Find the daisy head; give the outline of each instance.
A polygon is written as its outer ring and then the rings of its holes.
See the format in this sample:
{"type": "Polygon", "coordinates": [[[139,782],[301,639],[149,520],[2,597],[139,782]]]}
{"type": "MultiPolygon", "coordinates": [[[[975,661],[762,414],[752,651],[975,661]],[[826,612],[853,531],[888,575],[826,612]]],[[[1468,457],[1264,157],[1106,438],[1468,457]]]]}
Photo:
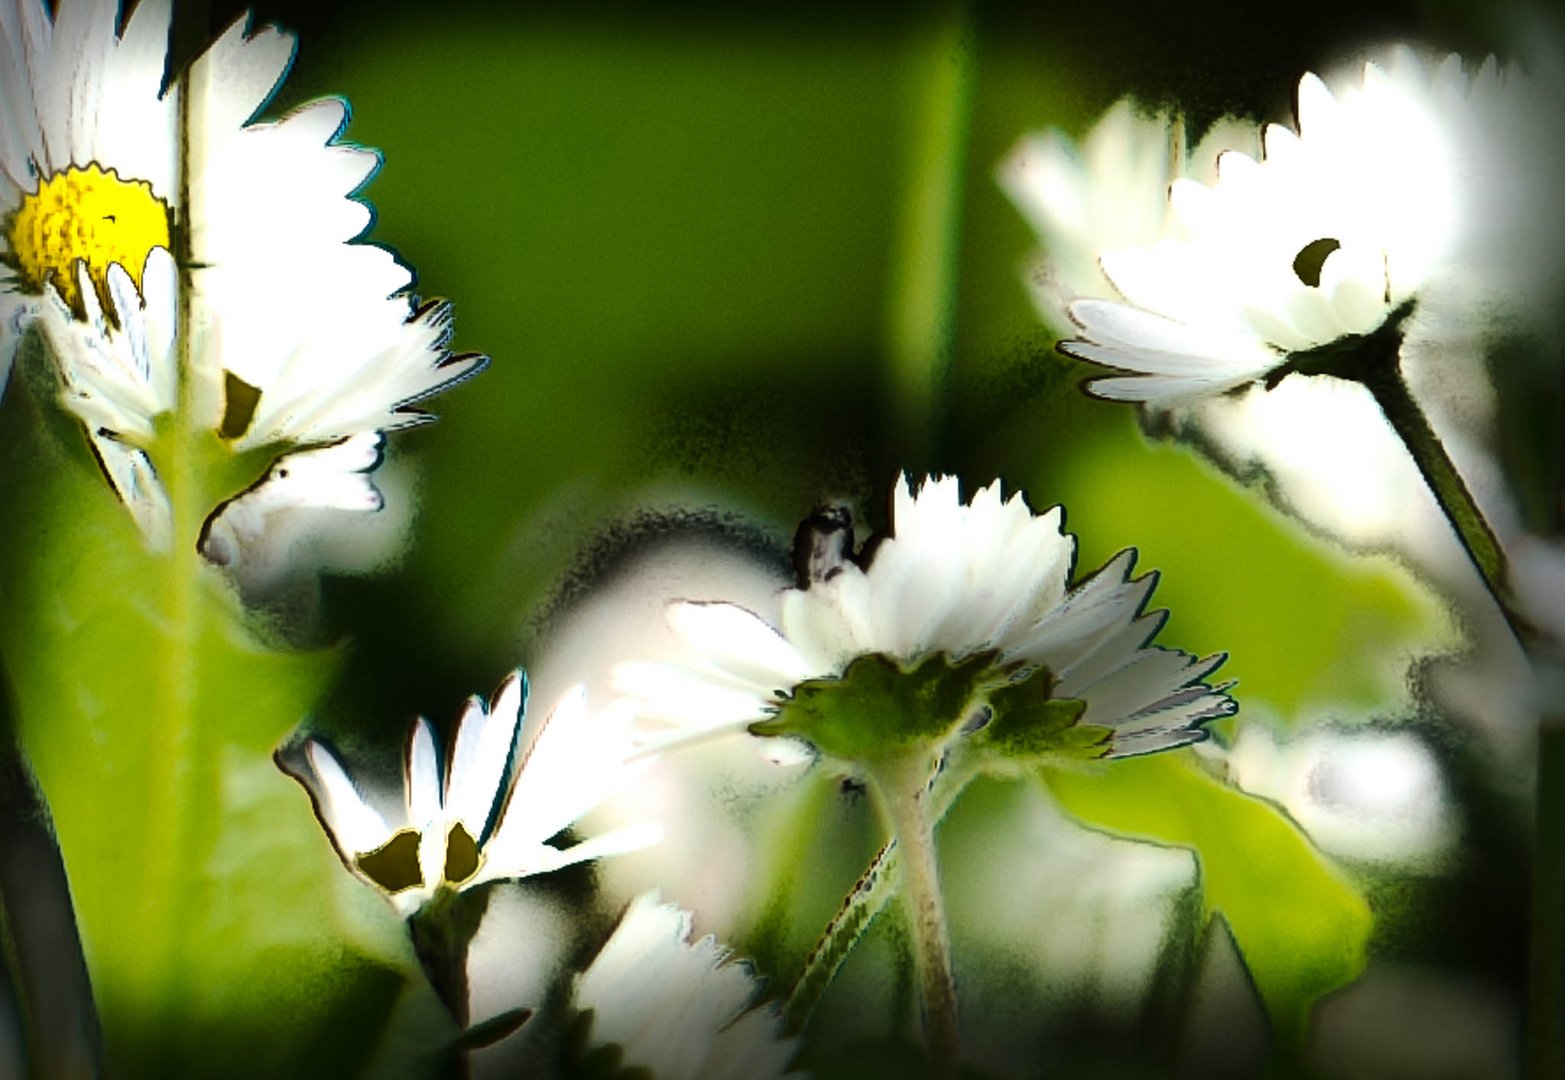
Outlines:
{"type": "Polygon", "coordinates": [[[949,749],[971,748],[987,758],[1050,756],[1120,757],[1176,746],[1203,738],[1199,722],[1233,712],[1233,700],[1202,681],[1223,661],[1150,645],[1167,612],[1144,612],[1156,574],[1131,577],[1135,553],[1123,551],[1102,570],[1072,585],[1075,539],[1062,531],[1061,508],[1035,515],[1018,493],[1003,499],[998,481],[963,501],[955,477],[928,478],[915,488],[904,475],[895,486],[888,532],[857,549],[846,510],[827,511],[804,523],[797,542],[800,585],[783,592],[777,627],[737,604],[678,602],[669,609],[669,621],[692,648],[689,662],[677,665],[634,662],[617,665],[613,678],[644,718],[669,725],[668,742],[755,726],[757,733],[800,735],[829,757],[857,760],[909,738],[933,741],[949,749]]]}
{"type": "Polygon", "coordinates": [[[1502,119],[1524,96],[1507,92],[1520,78],[1490,62],[1471,74],[1454,55],[1431,68],[1405,47],[1329,82],[1312,73],[1300,79],[1294,125],[1267,125],[1260,158],[1233,149],[1220,155],[1211,183],[1180,176],[1168,188],[1169,228],[1161,237],[1100,252],[1101,267],[1120,298],[1081,298],[1068,309],[1080,333],[1060,347],[1069,354],[1122,372],[1091,381],[1088,389],[1105,398],[1172,405],[1297,370],[1353,376],[1358,365],[1395,362],[1404,322],[1424,303],[1469,291],[1468,280],[1481,272],[1469,257],[1515,216],[1491,164],[1518,129],[1502,119]]]}
{"type": "Polygon", "coordinates": [[[746,963],[736,960],[709,935],[691,943],[691,914],[662,902],[654,891],[632,901],[615,931],[585,972],[575,977],[572,1003],[587,1025],[585,1061],[650,1072],[651,1077],[699,1080],[746,1077],[761,1080],[790,1074],[787,1067],[798,1048],[798,1039],[783,1037],[781,1017],[775,1007],[752,1005],[763,984],[746,963]]]}
{"type": "Polygon", "coordinates": [[[0,121],[0,370],[7,369],[23,334],[38,325],[57,371],[62,404],[80,420],[109,480],[155,550],[197,538],[175,537],[158,466],[171,455],[200,456],[219,498],[236,493],[290,448],[322,446],[426,419],[409,405],[480,369],[483,358],[449,353],[449,311],[444,304],[420,305],[408,294],[413,276],[387,250],[357,241],[370,224],[370,209],[353,196],[378,166],[378,154],[340,142],[348,114],[343,101],[316,101],[272,122],[257,119],[292,64],[293,38],[271,27],[253,30],[239,20],[181,73],[167,71],[171,0],[141,0],[122,24],[115,0],[75,0],[53,13],[39,0],[0,1],[0,63],[7,72],[0,121]]]}
{"type": "Polygon", "coordinates": [[[568,691],[544,720],[523,736],[527,689],[525,673],[518,671],[503,683],[492,700],[470,699],[445,750],[428,721],[418,718],[411,730],[405,754],[402,798],[385,814],[351,778],[332,748],[313,738],[278,753],[278,764],[305,787],[340,858],[352,873],[381,892],[401,915],[409,917],[442,892],[456,892],[492,880],[527,877],[615,853],[638,849],[657,841],[662,834],[654,825],[633,825],[562,849],[549,842],[613,793],[633,775],[628,717],[612,710],[591,715],[581,687],[568,691]]]}

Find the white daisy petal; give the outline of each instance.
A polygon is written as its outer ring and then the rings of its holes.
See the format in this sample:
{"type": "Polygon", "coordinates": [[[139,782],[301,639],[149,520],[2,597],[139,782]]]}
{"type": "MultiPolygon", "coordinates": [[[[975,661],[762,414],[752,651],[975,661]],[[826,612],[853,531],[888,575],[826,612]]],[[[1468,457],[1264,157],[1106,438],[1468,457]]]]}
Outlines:
{"type": "Polygon", "coordinates": [[[633,900],[617,928],[587,970],[575,977],[572,1005],[577,1011],[590,1014],[589,1047],[618,1046],[625,1066],[649,1071],[653,1076],[714,1080],[782,1076],[797,1049],[797,1040],[782,1037],[780,1017],[774,1009],[751,1007],[761,985],[746,964],[734,961],[710,936],[690,944],[690,914],[660,902],[655,892],[633,900]]]}
{"type": "Polygon", "coordinates": [[[512,753],[517,729],[524,722],[526,675],[518,670],[499,687],[492,709],[472,698],[458,724],[449,767],[442,775],[439,750],[432,725],[420,717],[410,730],[403,780],[404,827],[415,831],[420,885],[395,891],[361,871],[352,857],[377,850],[394,834],[364,800],[332,753],[312,740],[305,748],[317,781],[323,821],[350,868],[380,891],[402,916],[410,916],[443,890],[465,889],[487,881],[546,873],[593,859],[640,849],[661,840],[662,830],[653,823],[636,823],[562,849],[549,842],[625,784],[652,760],[632,740],[628,715],[617,709],[591,713],[580,686],[564,695],[548,718],[532,732],[524,751],[512,753]],[[493,828],[485,830],[492,810],[500,815],[493,828]]]}
{"type": "Polygon", "coordinates": [[[526,701],[527,685],[523,675],[513,674],[502,684],[492,710],[479,697],[470,698],[458,727],[446,784],[446,811],[453,820],[461,822],[475,840],[482,838],[502,791],[501,781],[510,759],[526,701]]]}
{"type": "Polygon", "coordinates": [[[323,821],[344,860],[350,863],[358,856],[376,850],[391,838],[392,830],[377,811],[365,800],[330,749],[315,740],[309,740],[306,750],[307,757],[319,783],[319,808],[323,821]]]}
{"type": "Polygon", "coordinates": [[[810,670],[794,647],[780,634],[752,612],[732,604],[678,602],[669,607],[666,616],[673,629],[701,655],[740,680],[761,684],[770,683],[777,688],[789,686],[807,677],[810,670]]]}
{"type": "Polygon", "coordinates": [[[422,832],[439,823],[442,818],[443,788],[436,739],[432,728],[428,721],[421,717],[416,720],[409,737],[405,770],[406,800],[408,819],[412,826],[422,832]]]}

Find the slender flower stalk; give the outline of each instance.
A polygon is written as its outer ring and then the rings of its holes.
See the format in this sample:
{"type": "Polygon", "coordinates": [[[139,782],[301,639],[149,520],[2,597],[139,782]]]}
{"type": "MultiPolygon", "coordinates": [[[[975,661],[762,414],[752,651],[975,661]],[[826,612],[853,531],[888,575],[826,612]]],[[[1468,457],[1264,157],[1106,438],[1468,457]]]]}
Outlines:
{"type": "Polygon", "coordinates": [[[934,819],[929,810],[931,763],[913,754],[906,760],[885,763],[869,770],[870,789],[899,853],[898,878],[904,909],[912,935],[914,964],[919,986],[922,1016],[934,1077],[955,1077],[959,1051],[958,998],[934,835],[934,819]]]}

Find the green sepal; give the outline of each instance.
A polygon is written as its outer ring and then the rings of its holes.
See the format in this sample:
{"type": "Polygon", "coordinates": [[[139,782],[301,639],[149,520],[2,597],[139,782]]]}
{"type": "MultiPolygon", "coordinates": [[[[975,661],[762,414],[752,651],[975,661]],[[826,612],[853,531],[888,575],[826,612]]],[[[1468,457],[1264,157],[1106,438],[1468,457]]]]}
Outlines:
{"type": "Polygon", "coordinates": [[[840,676],[809,680],[797,685],[772,718],[750,725],[751,733],[764,736],[791,735],[805,738],[823,754],[841,761],[864,764],[905,756],[912,749],[938,747],[958,728],[982,697],[983,676],[993,670],[996,653],[988,651],[953,660],[945,653],[929,654],[909,670],[885,654],[874,653],[856,657],[840,676]]]}
{"type": "Polygon", "coordinates": [[[1020,678],[989,690],[986,699],[991,715],[987,723],[964,740],[964,752],[973,756],[980,770],[1005,772],[1045,764],[1065,758],[1086,759],[1101,757],[1109,748],[1113,734],[1110,728],[1079,723],[1087,707],[1084,700],[1051,696],[1056,680],[1048,670],[1039,668],[1020,678]]]}
{"type": "Polygon", "coordinates": [[[517,1032],[533,1017],[535,1010],[527,1007],[517,1007],[500,1013],[472,1025],[461,1032],[451,1045],[454,1050],[465,1053],[491,1046],[517,1032]]]}

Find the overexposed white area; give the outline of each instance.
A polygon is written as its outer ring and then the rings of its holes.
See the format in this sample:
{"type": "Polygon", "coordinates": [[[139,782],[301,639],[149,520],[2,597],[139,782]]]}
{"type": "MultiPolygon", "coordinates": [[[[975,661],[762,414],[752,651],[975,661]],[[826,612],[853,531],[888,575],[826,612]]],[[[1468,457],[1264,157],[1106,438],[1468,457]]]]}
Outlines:
{"type": "Polygon", "coordinates": [[[1315,843],[1330,855],[1408,871],[1437,869],[1453,855],[1460,837],[1459,816],[1438,760],[1416,729],[1343,728],[1317,725],[1280,739],[1259,721],[1242,726],[1232,748],[1223,755],[1232,781],[1246,791],[1278,803],[1315,843]]]}
{"type": "Polygon", "coordinates": [[[1117,294],[1099,262],[1101,252],[1150,244],[1164,235],[1169,226],[1168,184],[1186,176],[1205,184],[1215,181],[1218,156],[1227,149],[1257,155],[1261,139],[1256,125],[1227,118],[1216,121],[1191,149],[1183,122],[1165,110],[1153,111],[1126,97],[1111,107],[1076,143],[1055,128],[1028,134],[1018,142],[997,169],[995,178],[1038,232],[1044,251],[1028,260],[1023,275],[1041,315],[1058,331],[1070,330],[1069,302],[1080,297],[1112,298],[1117,294]]]}

